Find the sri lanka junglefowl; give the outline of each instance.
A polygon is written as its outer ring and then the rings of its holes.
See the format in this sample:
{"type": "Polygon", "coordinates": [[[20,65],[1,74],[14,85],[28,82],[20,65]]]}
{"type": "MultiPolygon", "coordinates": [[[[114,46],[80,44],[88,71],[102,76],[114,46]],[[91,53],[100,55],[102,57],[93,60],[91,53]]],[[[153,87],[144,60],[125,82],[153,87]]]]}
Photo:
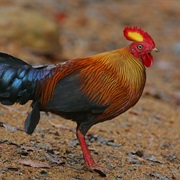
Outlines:
{"type": "Polygon", "coordinates": [[[149,34],[141,29],[136,27],[126,27],[123,32],[126,39],[133,42],[128,46],[123,48],[102,53],[88,57],[71,59],[69,61],[53,65],[48,65],[32,66],[21,60],[5,53],[0,53],[0,102],[5,105],[13,105],[14,103],[18,103],[22,105],[32,99],[32,109],[25,121],[24,129],[27,134],[32,134],[38,123],[40,118],[40,111],[50,112],[58,115],[62,117],[76,122],[77,124],[76,134],[80,144],[87,167],[91,170],[102,172],[103,168],[95,163],[85,142],[85,136],[88,130],[94,125],[101,122],[109,120],[121,114],[136,104],[141,96],[145,85],[146,77],[145,66],[148,67],[152,65],[153,59],[151,52],[158,51],[153,40],[149,34]]]}

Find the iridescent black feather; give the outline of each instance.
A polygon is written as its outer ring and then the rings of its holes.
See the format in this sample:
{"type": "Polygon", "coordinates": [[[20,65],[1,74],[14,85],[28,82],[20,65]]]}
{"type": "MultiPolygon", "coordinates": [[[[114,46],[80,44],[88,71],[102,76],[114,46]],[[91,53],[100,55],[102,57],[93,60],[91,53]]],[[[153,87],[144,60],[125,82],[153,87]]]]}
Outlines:
{"type": "MultiPolygon", "coordinates": [[[[54,74],[50,71],[55,67],[53,66],[46,66],[48,65],[40,66],[32,66],[25,62],[21,60],[10,55],[4,53],[0,53],[0,102],[5,105],[11,105],[15,103],[24,104],[28,102],[30,100],[34,100],[36,89],[37,86],[40,81],[41,80],[45,78],[51,74],[54,74]]],[[[31,135],[39,121],[40,117],[40,105],[38,101],[37,99],[37,101],[33,101],[32,105],[32,110],[27,117],[25,123],[25,132],[31,135]]]]}

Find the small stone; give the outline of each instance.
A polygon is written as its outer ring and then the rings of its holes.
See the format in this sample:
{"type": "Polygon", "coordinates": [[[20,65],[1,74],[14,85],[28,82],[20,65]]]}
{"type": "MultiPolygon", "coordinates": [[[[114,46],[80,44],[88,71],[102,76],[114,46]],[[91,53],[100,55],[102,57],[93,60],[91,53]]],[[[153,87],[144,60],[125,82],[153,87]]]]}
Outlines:
{"type": "Polygon", "coordinates": [[[40,173],[40,175],[47,176],[48,174],[48,172],[44,170],[43,169],[40,173]]]}
{"type": "Polygon", "coordinates": [[[143,150],[139,150],[135,152],[132,152],[133,155],[136,155],[140,157],[143,157],[144,153],[143,150]]]}

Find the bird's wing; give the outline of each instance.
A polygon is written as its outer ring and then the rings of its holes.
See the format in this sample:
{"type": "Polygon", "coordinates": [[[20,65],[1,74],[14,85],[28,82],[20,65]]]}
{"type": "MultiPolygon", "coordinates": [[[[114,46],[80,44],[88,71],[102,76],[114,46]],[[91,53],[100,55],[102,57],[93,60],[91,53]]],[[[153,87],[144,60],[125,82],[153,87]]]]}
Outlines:
{"type": "Polygon", "coordinates": [[[65,77],[57,83],[56,87],[55,87],[53,95],[51,99],[47,105],[47,110],[52,110],[60,112],[83,112],[90,111],[94,113],[101,113],[106,109],[108,105],[102,106],[100,106],[96,103],[98,102],[90,101],[89,99],[86,95],[82,93],[81,89],[79,76],[79,72],[77,71],[70,75],[65,77]]]}

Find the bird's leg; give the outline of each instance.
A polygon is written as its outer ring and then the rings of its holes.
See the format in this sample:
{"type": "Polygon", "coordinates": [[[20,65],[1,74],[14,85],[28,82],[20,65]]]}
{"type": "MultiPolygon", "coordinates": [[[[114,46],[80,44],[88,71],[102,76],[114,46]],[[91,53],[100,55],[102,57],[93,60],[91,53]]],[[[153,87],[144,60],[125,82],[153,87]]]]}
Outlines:
{"type": "Polygon", "coordinates": [[[78,139],[83,153],[84,159],[88,168],[88,169],[98,172],[101,176],[105,177],[106,176],[103,171],[107,171],[107,169],[95,163],[95,162],[92,156],[91,155],[86,143],[85,138],[85,136],[79,131],[81,130],[77,130],[76,133],[78,139]]]}
{"type": "Polygon", "coordinates": [[[78,139],[83,153],[84,159],[86,163],[86,164],[88,167],[88,168],[92,169],[91,168],[95,163],[95,161],[94,161],[92,156],[91,155],[86,143],[85,138],[85,137],[78,129],[77,133],[77,137],[78,139]]]}

